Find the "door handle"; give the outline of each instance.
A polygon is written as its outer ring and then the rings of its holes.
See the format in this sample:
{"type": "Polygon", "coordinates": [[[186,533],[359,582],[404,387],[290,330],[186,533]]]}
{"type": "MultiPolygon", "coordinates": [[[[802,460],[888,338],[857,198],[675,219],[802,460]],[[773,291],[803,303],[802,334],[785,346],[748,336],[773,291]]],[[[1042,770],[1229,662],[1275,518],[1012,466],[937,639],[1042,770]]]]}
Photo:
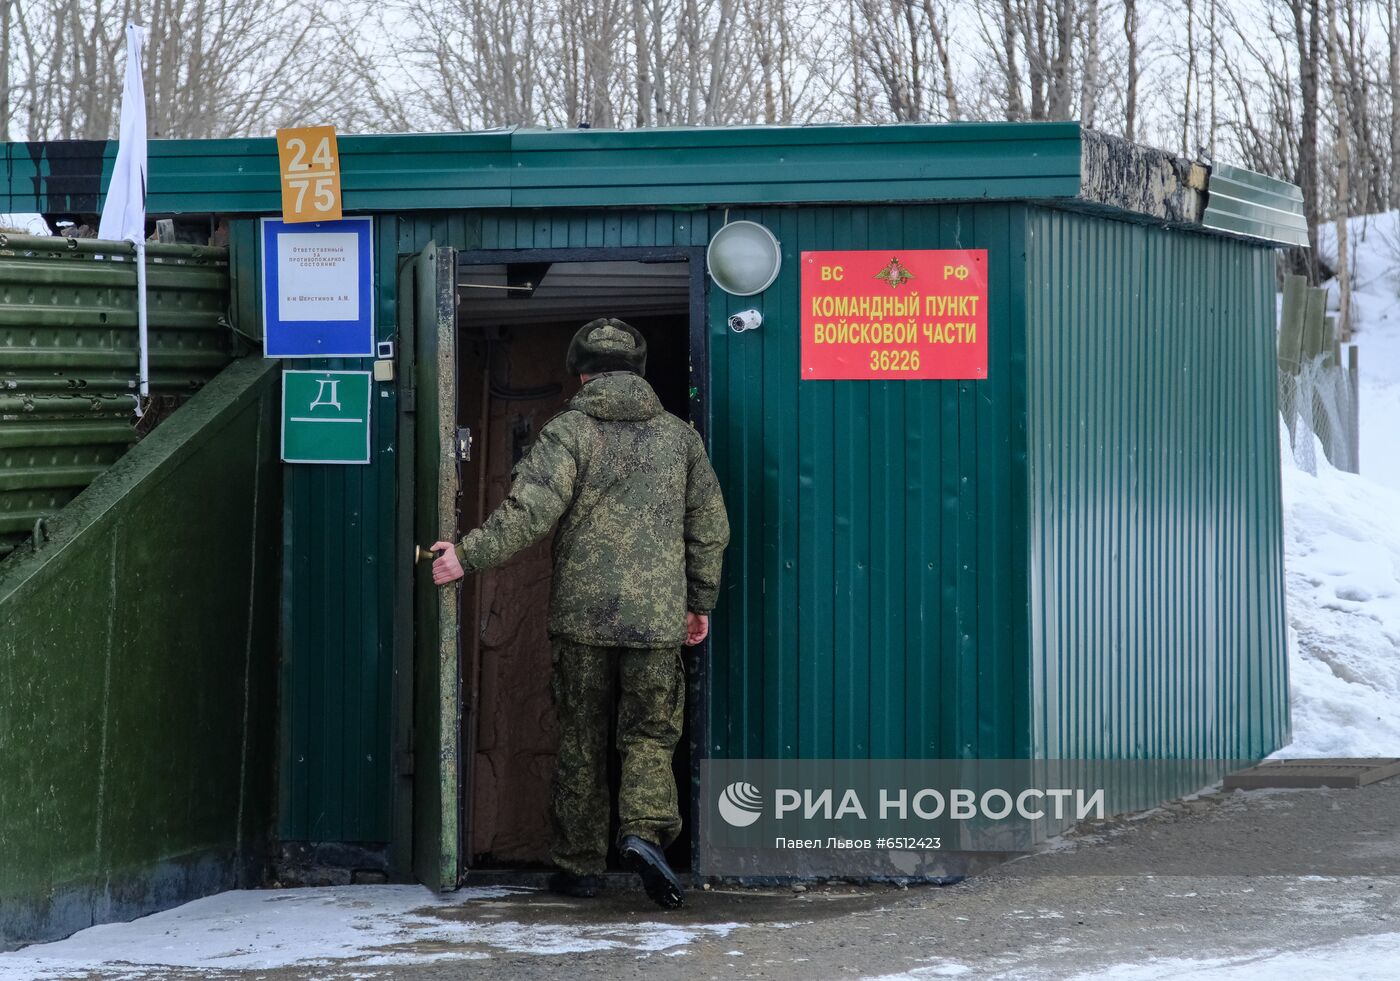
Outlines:
{"type": "Polygon", "coordinates": [[[461,462],[470,462],[473,442],[473,435],[470,428],[462,427],[457,430],[456,439],[456,447],[457,459],[461,462]]]}

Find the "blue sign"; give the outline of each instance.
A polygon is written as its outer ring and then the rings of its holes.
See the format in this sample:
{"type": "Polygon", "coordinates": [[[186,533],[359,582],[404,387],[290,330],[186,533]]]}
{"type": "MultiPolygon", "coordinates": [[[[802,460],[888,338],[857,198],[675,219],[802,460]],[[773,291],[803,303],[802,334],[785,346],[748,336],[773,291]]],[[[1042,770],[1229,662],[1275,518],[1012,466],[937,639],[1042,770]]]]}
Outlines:
{"type": "Polygon", "coordinates": [[[293,358],[372,357],[375,353],[372,218],[356,217],[334,221],[289,224],[279,219],[262,218],[262,271],[265,356],[293,358]]]}

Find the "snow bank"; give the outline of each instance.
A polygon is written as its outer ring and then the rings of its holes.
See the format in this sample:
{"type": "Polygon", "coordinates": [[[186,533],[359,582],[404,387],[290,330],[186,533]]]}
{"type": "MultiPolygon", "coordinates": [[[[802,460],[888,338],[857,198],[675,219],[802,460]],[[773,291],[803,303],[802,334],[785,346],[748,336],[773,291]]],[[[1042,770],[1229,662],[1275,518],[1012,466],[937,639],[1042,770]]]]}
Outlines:
{"type": "MultiPolygon", "coordinates": [[[[1400,211],[1349,219],[1354,338],[1360,353],[1360,477],[1332,469],[1316,444],[1298,446],[1298,454],[1317,469],[1313,477],[1288,452],[1286,434],[1281,439],[1292,697],[1293,739],[1276,757],[1400,756],[1400,453],[1395,434],[1400,415],[1400,211]]],[[[1319,229],[1319,253],[1329,262],[1335,262],[1335,224],[1319,229]]],[[[1327,283],[1331,307],[1337,306],[1338,284],[1327,283]]]]}
{"type": "Polygon", "coordinates": [[[491,903],[533,891],[507,887],[476,887],[441,896],[421,886],[361,886],[225,892],[130,922],[95,926],[57,942],[0,954],[0,981],[56,981],[100,970],[117,971],[125,978],[167,977],[173,969],[270,969],[299,966],[354,968],[369,966],[487,959],[495,952],[555,955],[614,949],[671,953],[703,937],[724,937],[740,926],[735,923],[675,925],[639,920],[623,923],[526,923],[510,920],[508,908],[491,903]]]}
{"type": "Polygon", "coordinates": [[[1274,755],[1281,757],[1357,757],[1400,756],[1400,492],[1365,478],[1335,470],[1327,462],[1320,447],[1313,446],[1317,475],[1309,475],[1291,458],[1283,435],[1282,479],[1292,698],[1293,742],[1274,755]]]}

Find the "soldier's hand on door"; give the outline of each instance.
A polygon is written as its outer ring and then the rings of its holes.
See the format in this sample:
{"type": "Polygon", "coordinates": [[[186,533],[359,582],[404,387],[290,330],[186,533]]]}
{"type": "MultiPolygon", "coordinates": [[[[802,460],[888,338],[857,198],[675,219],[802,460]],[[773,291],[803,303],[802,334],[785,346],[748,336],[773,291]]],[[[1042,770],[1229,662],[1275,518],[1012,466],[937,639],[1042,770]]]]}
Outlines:
{"type": "Polygon", "coordinates": [[[708,615],[687,612],[686,619],[687,636],[685,642],[686,646],[695,646],[702,642],[708,634],[708,627],[709,619],[708,615]]]}
{"type": "Polygon", "coordinates": [[[434,552],[442,550],[442,554],[433,563],[432,569],[434,584],[443,585],[461,579],[464,575],[453,544],[445,541],[438,541],[431,547],[434,552]]]}

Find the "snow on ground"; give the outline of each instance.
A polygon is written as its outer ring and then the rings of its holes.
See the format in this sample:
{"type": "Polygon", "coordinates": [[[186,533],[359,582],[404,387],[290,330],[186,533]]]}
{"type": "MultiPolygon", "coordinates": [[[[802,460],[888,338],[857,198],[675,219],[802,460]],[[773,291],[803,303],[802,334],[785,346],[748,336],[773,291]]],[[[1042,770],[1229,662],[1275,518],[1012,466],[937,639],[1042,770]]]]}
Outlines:
{"type": "Polygon", "coordinates": [[[1163,981],[1167,979],[1202,978],[1211,981],[1313,981],[1318,978],[1344,978],[1350,981],[1394,981],[1400,971],[1400,932],[1353,939],[1300,951],[1282,952],[1267,951],[1213,959],[1165,958],[1138,964],[1125,964],[1077,975],[1071,981],[1163,981]]]}
{"type": "Polygon", "coordinates": [[[443,896],[420,886],[356,886],[224,892],[130,922],[94,926],[61,941],[0,954],[0,981],[56,981],[89,971],[130,966],[129,978],[160,976],[162,969],[267,969],[298,966],[355,967],[488,959],[492,952],[562,954],[621,949],[673,954],[703,936],[724,937],[740,927],[735,923],[673,925],[649,921],[525,924],[490,910],[491,902],[533,891],[508,887],[465,888],[443,896]],[[471,919],[453,919],[453,911],[471,904],[471,919]]]}
{"type": "MultiPolygon", "coordinates": [[[[1400,973],[1400,932],[1357,938],[1298,951],[1283,952],[1270,950],[1215,958],[1158,958],[1106,967],[1068,976],[1071,981],[1176,981],[1187,978],[1211,981],[1313,981],[1318,978],[1345,978],[1349,981],[1394,981],[1400,973]]],[[[934,981],[939,978],[976,977],[992,981],[1019,981],[1052,977],[1043,971],[1013,968],[992,973],[974,972],[969,966],[954,960],[940,958],[928,965],[904,973],[882,977],[871,981],[934,981]]]]}
{"type": "Polygon", "coordinates": [[[1315,446],[1316,476],[1309,475],[1290,458],[1283,433],[1282,475],[1288,612],[1290,627],[1293,742],[1275,755],[1281,757],[1359,757],[1400,756],[1400,493],[1366,478],[1334,470],[1315,446]]]}
{"type": "MultiPolygon", "coordinates": [[[[1400,441],[1395,437],[1400,416],[1400,212],[1354,218],[1348,223],[1354,276],[1353,311],[1361,381],[1361,476],[1342,473],[1329,466],[1319,446],[1299,444],[1298,456],[1316,460],[1315,477],[1289,453],[1286,434],[1281,432],[1283,495],[1294,741],[1275,755],[1281,757],[1400,756],[1400,441]]],[[[1322,228],[1318,251],[1331,262],[1335,255],[1335,227],[1322,228]]],[[[1329,284],[1335,306],[1336,282],[1329,284]]]]}

